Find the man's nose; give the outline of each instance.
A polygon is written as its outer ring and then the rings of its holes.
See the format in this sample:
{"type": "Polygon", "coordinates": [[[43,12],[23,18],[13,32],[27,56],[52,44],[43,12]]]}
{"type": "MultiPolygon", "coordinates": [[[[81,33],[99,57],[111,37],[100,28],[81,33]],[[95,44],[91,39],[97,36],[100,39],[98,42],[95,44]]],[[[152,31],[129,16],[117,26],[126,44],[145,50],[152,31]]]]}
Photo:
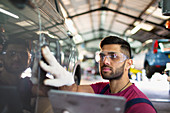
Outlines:
{"type": "Polygon", "coordinates": [[[21,59],[21,55],[19,53],[15,53],[15,55],[13,55],[13,59],[18,60],[20,60],[21,59]]]}
{"type": "Polygon", "coordinates": [[[107,56],[105,56],[103,60],[103,63],[107,65],[110,65],[110,58],[107,56]]]}

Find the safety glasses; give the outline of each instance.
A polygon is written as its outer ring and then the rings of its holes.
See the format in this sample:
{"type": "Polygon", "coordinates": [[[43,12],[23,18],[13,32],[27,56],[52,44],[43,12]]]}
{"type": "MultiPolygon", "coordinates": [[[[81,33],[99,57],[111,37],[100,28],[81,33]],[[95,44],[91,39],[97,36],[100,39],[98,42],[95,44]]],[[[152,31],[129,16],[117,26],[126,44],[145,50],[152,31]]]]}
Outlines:
{"type": "Polygon", "coordinates": [[[15,51],[14,50],[10,51],[1,53],[8,56],[8,57],[12,57],[18,55],[22,57],[24,57],[28,56],[28,52],[26,51],[15,51]]]}
{"type": "Polygon", "coordinates": [[[98,62],[102,62],[107,59],[110,63],[111,62],[117,63],[125,61],[127,58],[128,60],[128,57],[122,53],[118,52],[106,51],[101,51],[95,54],[98,55],[95,57],[98,57],[98,61],[97,59],[98,62]]]}

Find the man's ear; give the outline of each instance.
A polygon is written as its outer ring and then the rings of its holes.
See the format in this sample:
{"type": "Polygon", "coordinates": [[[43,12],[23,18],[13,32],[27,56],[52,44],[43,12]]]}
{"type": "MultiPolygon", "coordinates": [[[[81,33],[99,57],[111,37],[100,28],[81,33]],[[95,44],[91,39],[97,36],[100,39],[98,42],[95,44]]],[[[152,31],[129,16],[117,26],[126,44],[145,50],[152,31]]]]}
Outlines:
{"type": "Polygon", "coordinates": [[[132,59],[128,59],[126,62],[126,68],[125,69],[129,70],[132,64],[133,64],[133,60],[132,59]]]}

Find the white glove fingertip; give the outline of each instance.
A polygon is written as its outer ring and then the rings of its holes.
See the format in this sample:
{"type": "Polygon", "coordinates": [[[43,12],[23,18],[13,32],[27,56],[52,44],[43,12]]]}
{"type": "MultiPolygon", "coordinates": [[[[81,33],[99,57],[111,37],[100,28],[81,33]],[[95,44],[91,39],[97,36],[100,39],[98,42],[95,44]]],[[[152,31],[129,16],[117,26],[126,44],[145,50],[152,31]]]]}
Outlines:
{"type": "Polygon", "coordinates": [[[46,46],[42,48],[42,53],[44,54],[48,54],[50,52],[49,47],[46,46]]]}
{"type": "Polygon", "coordinates": [[[60,80],[54,79],[46,79],[44,82],[44,84],[50,86],[58,87],[65,86],[63,84],[58,81],[60,80]]]}
{"type": "Polygon", "coordinates": [[[49,86],[53,86],[52,82],[51,84],[52,80],[53,79],[46,79],[45,81],[44,79],[44,84],[49,86]]]}

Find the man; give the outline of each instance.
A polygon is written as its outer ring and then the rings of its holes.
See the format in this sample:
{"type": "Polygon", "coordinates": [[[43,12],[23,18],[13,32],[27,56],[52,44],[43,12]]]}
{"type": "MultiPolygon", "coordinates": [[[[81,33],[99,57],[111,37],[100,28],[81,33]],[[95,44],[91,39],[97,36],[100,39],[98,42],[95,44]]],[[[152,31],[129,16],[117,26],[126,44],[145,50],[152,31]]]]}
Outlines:
{"type": "MultiPolygon", "coordinates": [[[[46,64],[42,61],[40,61],[40,66],[46,71],[51,73],[56,78],[54,79],[48,79],[43,82],[47,85],[59,87],[60,90],[66,90],[68,91],[83,92],[101,94],[109,95],[122,96],[126,98],[128,103],[132,99],[137,98],[143,98],[148,101],[148,99],[135,85],[130,82],[128,75],[128,71],[131,66],[133,62],[131,58],[131,49],[129,43],[122,39],[115,36],[110,36],[103,39],[100,44],[101,51],[99,54],[100,58],[99,65],[99,69],[101,76],[105,79],[109,80],[109,83],[101,82],[95,84],[87,85],[79,85],[74,84],[74,80],[71,74],[65,70],[59,64],[49,51],[48,47],[42,48],[42,53],[49,65],[46,64]]],[[[154,113],[156,112],[154,108],[150,105],[146,103],[138,103],[130,107],[125,110],[125,113],[154,113]]]]}
{"type": "MultiPolygon", "coordinates": [[[[31,82],[29,77],[22,78],[21,76],[24,71],[29,67],[31,57],[28,48],[28,44],[25,40],[11,37],[13,38],[8,39],[5,44],[3,44],[1,55],[1,64],[0,83],[0,88],[5,89],[6,89],[4,93],[1,90],[1,94],[5,93],[6,94],[6,96],[8,95],[6,91],[8,89],[16,89],[18,90],[12,92],[11,90],[11,96],[13,97],[8,97],[9,98],[18,98],[12,96],[16,95],[16,92],[18,94],[21,100],[22,101],[17,100],[18,105],[22,104],[23,109],[21,110],[31,111],[31,106],[32,88],[32,82],[31,82]]],[[[10,108],[5,112],[8,113],[16,113],[18,109],[14,108],[12,104],[8,106],[8,105],[5,99],[3,99],[3,102],[0,108],[0,112],[3,112],[3,110],[9,107],[10,108]]],[[[17,101],[13,101],[10,103],[15,103],[17,101]]],[[[2,96],[1,99],[3,98],[2,96]]]]}
{"type": "Polygon", "coordinates": [[[31,56],[30,57],[30,52],[28,50],[28,43],[24,42],[26,41],[22,39],[13,38],[15,39],[11,39],[7,40],[6,44],[3,45],[2,56],[4,70],[2,72],[0,76],[0,84],[9,85],[17,85],[19,82],[21,78],[21,74],[29,67],[31,56]]]}

